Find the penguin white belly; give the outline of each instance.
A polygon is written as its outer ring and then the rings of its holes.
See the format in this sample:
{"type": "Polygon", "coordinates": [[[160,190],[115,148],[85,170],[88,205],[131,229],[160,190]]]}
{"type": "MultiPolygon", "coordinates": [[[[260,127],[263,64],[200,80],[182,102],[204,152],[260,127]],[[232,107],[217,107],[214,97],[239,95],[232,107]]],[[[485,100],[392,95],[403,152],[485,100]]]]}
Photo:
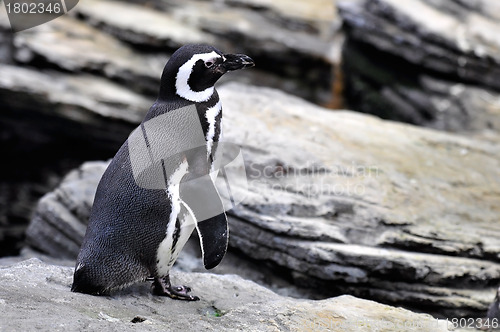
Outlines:
{"type": "Polygon", "coordinates": [[[186,205],[183,205],[181,214],[179,216],[180,225],[178,237],[177,242],[174,248],[172,248],[171,253],[169,264],[170,268],[174,264],[183,248],[189,239],[191,235],[195,228],[195,220],[192,214],[185,209],[186,205]]]}
{"type": "Polygon", "coordinates": [[[157,265],[156,269],[159,276],[167,275],[195,227],[193,218],[187,213],[181,213],[182,207],[182,202],[180,198],[180,181],[187,172],[188,166],[187,161],[184,161],[171,176],[168,182],[169,185],[166,192],[171,204],[171,211],[165,237],[157,249],[157,265]],[[178,238],[174,246],[174,236],[178,238]],[[177,220],[179,217],[179,224],[177,224],[177,220]]]}

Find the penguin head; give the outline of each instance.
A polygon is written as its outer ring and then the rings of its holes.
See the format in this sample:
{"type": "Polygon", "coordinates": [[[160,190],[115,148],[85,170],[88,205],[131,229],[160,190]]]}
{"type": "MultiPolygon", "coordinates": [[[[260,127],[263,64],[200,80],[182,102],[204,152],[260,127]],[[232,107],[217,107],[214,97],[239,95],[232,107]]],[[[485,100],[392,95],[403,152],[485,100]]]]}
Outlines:
{"type": "Polygon", "coordinates": [[[193,102],[203,102],[208,100],[214,92],[214,86],[218,79],[227,72],[254,66],[254,61],[248,56],[241,54],[225,54],[213,47],[208,45],[185,45],[177,50],[171,57],[164,69],[162,76],[159,98],[165,100],[177,96],[193,102]]]}

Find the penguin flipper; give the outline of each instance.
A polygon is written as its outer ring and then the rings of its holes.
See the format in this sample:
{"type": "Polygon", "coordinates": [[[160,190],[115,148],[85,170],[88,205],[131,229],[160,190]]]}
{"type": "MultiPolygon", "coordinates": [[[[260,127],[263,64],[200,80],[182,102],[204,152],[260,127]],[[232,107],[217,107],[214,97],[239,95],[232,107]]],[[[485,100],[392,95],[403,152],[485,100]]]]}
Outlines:
{"type": "Polygon", "coordinates": [[[228,244],[228,226],[226,214],[221,212],[221,214],[197,223],[197,229],[200,240],[204,265],[206,269],[211,269],[217,266],[222,260],[227,250],[228,244]]]}
{"type": "Polygon", "coordinates": [[[211,269],[217,266],[223,258],[227,250],[228,244],[228,223],[223,204],[218,192],[209,174],[191,180],[183,179],[180,185],[180,197],[182,201],[193,215],[198,233],[201,247],[204,265],[206,269],[211,269]]]}

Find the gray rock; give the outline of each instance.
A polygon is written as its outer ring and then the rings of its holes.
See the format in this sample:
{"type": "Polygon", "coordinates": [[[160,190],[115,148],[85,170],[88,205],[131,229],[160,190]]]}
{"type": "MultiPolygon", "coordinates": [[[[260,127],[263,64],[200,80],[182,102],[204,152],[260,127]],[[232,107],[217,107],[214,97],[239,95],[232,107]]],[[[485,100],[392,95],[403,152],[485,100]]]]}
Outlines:
{"type": "MultiPolygon", "coordinates": [[[[346,111],[331,112],[277,91],[233,84],[218,89],[224,106],[224,134],[226,141],[242,145],[248,177],[248,191],[242,183],[236,183],[231,189],[246,195],[245,202],[230,211],[230,246],[256,260],[269,262],[290,277],[296,284],[313,288],[324,296],[347,293],[405,306],[452,317],[478,314],[485,311],[491,299],[492,287],[500,281],[500,249],[498,216],[499,186],[498,135],[490,141],[463,137],[386,121],[346,111]]],[[[62,207],[61,215],[75,215],[69,205],[50,193],[40,204],[32,224],[46,220],[47,224],[73,223],[73,217],[66,219],[46,213],[50,206],[62,207]]],[[[84,201],[89,202],[99,175],[97,171],[74,182],[88,195],[84,201]]],[[[79,235],[71,238],[66,235],[65,241],[72,241],[72,257],[77,253],[79,235]]],[[[54,236],[42,245],[59,248],[58,238],[54,236]]],[[[64,192],[76,178],[70,177],[59,189],[64,192]]],[[[36,232],[29,232],[32,243],[36,242],[36,232]]],[[[105,166],[103,162],[99,167],[103,173],[105,166]]]]}
{"type": "Polygon", "coordinates": [[[39,27],[14,34],[13,43],[15,51],[15,60],[23,64],[39,66],[44,65],[56,67],[71,72],[85,72],[98,74],[119,82],[128,88],[138,92],[156,96],[159,88],[160,77],[164,66],[168,59],[165,54],[157,53],[153,54],[136,52],[130,46],[103,32],[69,16],[63,16],[39,27]]]}
{"type": "MultiPolygon", "coordinates": [[[[339,23],[336,19],[333,3],[323,1],[303,2],[291,14],[285,14],[286,1],[277,3],[261,2],[243,4],[237,1],[213,2],[190,0],[153,1],[153,5],[162,9],[158,11],[143,5],[136,5],[119,1],[98,1],[92,0],[78,5],[75,10],[86,22],[122,40],[144,49],[173,50],[186,43],[205,43],[217,45],[221,50],[249,54],[258,61],[257,71],[240,74],[235,78],[244,81],[252,81],[265,86],[277,87],[320,103],[328,102],[331,98],[330,82],[332,75],[332,66],[339,62],[337,34],[339,23]],[[265,10],[255,11],[256,6],[265,10]],[[318,7],[323,7],[322,11],[318,12],[318,7]]],[[[289,3],[290,7],[297,7],[297,3],[289,3]]]]}
{"type": "MultiPolygon", "coordinates": [[[[123,84],[137,92],[156,95],[161,72],[168,53],[186,43],[211,43],[228,52],[246,52],[258,57],[259,66],[251,71],[240,73],[229,79],[247,83],[252,82],[265,86],[274,87],[320,103],[331,101],[330,79],[332,75],[332,66],[339,63],[341,36],[339,30],[340,23],[332,3],[324,0],[293,2],[288,1],[275,2],[231,1],[215,4],[204,1],[154,1],[153,5],[160,8],[155,10],[140,0],[140,5],[117,1],[103,1],[79,3],[71,13],[85,21],[80,21],[67,15],[33,29],[14,34],[6,34],[0,52],[8,54],[4,59],[13,58],[20,63],[40,67],[56,67],[66,71],[99,74],[123,84]]],[[[0,9],[0,20],[8,21],[5,12],[0,9]]]]}
{"type": "Polygon", "coordinates": [[[107,163],[95,162],[89,162],[84,164],[78,169],[71,172],[65,177],[57,189],[41,198],[26,233],[27,242],[34,248],[51,256],[59,258],[76,258],[82,241],[85,234],[86,226],[82,221],[88,219],[99,180],[107,167],[107,163]]]}
{"type": "Polygon", "coordinates": [[[375,114],[387,118],[456,132],[480,132],[486,129],[498,129],[500,124],[497,110],[500,87],[500,42],[496,36],[500,24],[490,15],[498,5],[491,1],[466,2],[462,1],[426,0],[395,1],[391,0],[354,0],[339,2],[338,6],[346,27],[347,42],[343,57],[346,82],[347,99],[351,107],[363,112],[375,114]]]}
{"type": "Polygon", "coordinates": [[[140,122],[153,101],[107,80],[89,75],[70,75],[52,71],[42,71],[10,65],[0,64],[0,98],[2,106],[2,115],[0,119],[0,152],[2,156],[2,173],[0,177],[0,238],[3,244],[1,254],[14,254],[26,228],[33,208],[42,195],[56,186],[61,176],[87,159],[101,155],[105,159],[113,155],[134,127],[134,123],[140,122]]]}
{"type": "Polygon", "coordinates": [[[175,49],[185,44],[194,43],[204,43],[213,44],[215,40],[212,36],[195,27],[184,24],[171,16],[166,14],[144,6],[133,5],[118,1],[91,1],[80,3],[75,9],[78,14],[83,17],[91,24],[115,36],[132,44],[149,47],[163,48],[167,47],[175,49]]]}
{"type": "MultiPolygon", "coordinates": [[[[8,34],[5,38],[10,37],[12,47],[1,52],[7,53],[12,51],[15,60],[22,65],[55,67],[62,70],[77,73],[88,73],[101,76],[117,82],[124,88],[133,90],[135,92],[156,97],[159,87],[161,74],[164,66],[168,59],[167,54],[139,52],[126,43],[119,40],[100,30],[69,16],[63,16],[36,29],[32,29],[14,34],[8,34]]],[[[312,88],[304,89],[303,85],[291,80],[287,81],[277,75],[260,70],[253,70],[235,75],[230,75],[229,80],[236,80],[244,83],[259,82],[263,85],[280,88],[300,96],[311,97],[312,88]]],[[[9,45],[8,39],[4,45],[9,45]]]]}
{"type": "Polygon", "coordinates": [[[28,96],[37,101],[38,111],[43,112],[50,108],[58,116],[91,125],[97,123],[96,117],[108,118],[129,123],[139,123],[151,103],[151,99],[132,93],[127,89],[103,79],[89,75],[73,76],[51,71],[46,72],[6,65],[0,65],[0,88],[1,96],[7,107],[13,110],[29,109],[28,104],[28,96]],[[21,98],[6,98],[6,93],[16,93],[21,98]],[[59,108],[53,107],[61,104],[59,108]]]}
{"type": "Polygon", "coordinates": [[[298,283],[323,285],[324,289],[332,289],[370,295],[379,300],[425,305],[427,310],[447,311],[456,315],[484,310],[489,300],[485,289],[500,278],[498,223],[498,144],[397,124],[346,112],[329,112],[271,90],[227,86],[220,93],[225,109],[225,138],[243,146],[248,164],[250,190],[244,203],[233,210],[231,244],[253,258],[270,260],[281,266],[286,266],[298,283]],[[448,296],[449,291],[461,295],[448,296]]]}
{"type": "Polygon", "coordinates": [[[52,71],[41,72],[32,69],[0,64],[0,98],[6,111],[2,118],[3,122],[12,121],[16,125],[27,127],[29,121],[15,123],[15,119],[19,117],[28,117],[32,114],[36,122],[32,125],[45,135],[54,137],[63,136],[78,137],[87,139],[97,139],[101,145],[109,144],[114,145],[128,135],[134,123],[139,123],[149,108],[153,101],[107,80],[89,75],[74,76],[52,71]]]}
{"type": "MultiPolygon", "coordinates": [[[[497,22],[465,6],[454,3],[457,12],[444,11],[441,5],[446,1],[435,1],[411,0],[402,2],[394,0],[377,0],[373,1],[361,0],[339,2],[340,12],[344,21],[351,29],[350,34],[360,41],[373,45],[379,49],[402,58],[421,67],[497,89],[500,89],[500,84],[498,78],[500,74],[500,42],[496,36],[496,32],[500,26],[497,22]]],[[[482,9],[488,11],[488,7],[482,9]]]]}
{"type": "Polygon", "coordinates": [[[0,306],[5,317],[10,317],[2,321],[2,328],[11,331],[33,331],[37,330],[70,331],[84,330],[89,331],[137,331],[177,331],[184,330],[193,331],[206,330],[229,331],[277,331],[298,330],[373,331],[375,327],[388,331],[400,331],[403,324],[418,324],[418,331],[448,331],[447,321],[439,321],[428,315],[418,314],[399,308],[391,307],[349,296],[344,296],[320,301],[298,300],[280,296],[252,282],[233,275],[220,276],[212,274],[175,272],[174,281],[178,283],[189,284],[202,300],[197,302],[174,301],[168,298],[151,296],[148,284],[144,283],[127,290],[105,297],[99,297],[70,292],[72,277],[72,268],[45,264],[35,258],[14,265],[0,267],[0,306]]]}

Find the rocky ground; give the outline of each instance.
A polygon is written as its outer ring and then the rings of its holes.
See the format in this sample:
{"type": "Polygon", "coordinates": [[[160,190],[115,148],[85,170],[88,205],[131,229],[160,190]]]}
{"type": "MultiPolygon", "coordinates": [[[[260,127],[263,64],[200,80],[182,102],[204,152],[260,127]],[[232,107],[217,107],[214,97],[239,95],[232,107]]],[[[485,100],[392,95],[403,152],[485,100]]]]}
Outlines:
{"type": "Polygon", "coordinates": [[[34,258],[6,267],[0,265],[0,305],[3,317],[0,329],[7,331],[103,331],[200,331],[328,331],[371,331],[375,328],[386,331],[400,331],[400,326],[416,327],[420,331],[436,332],[449,330],[447,322],[435,319],[429,315],[417,314],[404,309],[391,307],[349,296],[344,296],[320,301],[300,300],[280,296],[263,287],[234,275],[219,275],[204,273],[186,273],[175,271],[174,282],[189,284],[202,300],[195,302],[187,302],[152,296],[149,291],[149,284],[141,284],[108,297],[99,297],[69,292],[72,279],[72,268],[46,264],[34,258]]]}
{"type": "MultiPolygon", "coordinates": [[[[282,297],[321,299],[348,294],[443,317],[484,317],[500,281],[500,190],[499,125],[500,96],[496,1],[480,0],[470,4],[460,0],[350,0],[338,1],[338,15],[331,1],[318,0],[291,4],[291,0],[172,1],[83,1],[67,16],[33,29],[12,35],[6,26],[4,7],[0,5],[0,133],[3,172],[0,176],[0,241],[14,253],[30,219],[26,242],[34,249],[65,260],[63,264],[71,266],[83,235],[98,179],[107,165],[103,160],[110,158],[153,103],[161,70],[171,51],[186,42],[209,42],[227,51],[245,52],[257,60],[257,68],[226,77],[240,84],[224,84],[219,90],[224,107],[226,140],[241,146],[245,160],[249,187],[242,183],[233,188],[247,199],[230,212],[230,252],[215,274],[234,273],[256,282],[261,286],[233,277],[201,275],[179,273],[180,278],[212,290],[227,282],[249,292],[248,299],[260,292],[278,302],[267,307],[256,300],[254,307],[226,298],[205,313],[211,299],[188,308],[181,304],[173,310],[186,310],[204,326],[217,323],[221,330],[235,328],[234,322],[244,316],[254,317],[256,307],[265,307],[259,329],[296,329],[297,320],[291,312],[300,312],[297,317],[324,317],[310,308],[312,302],[282,297]],[[334,106],[343,88],[345,102],[352,109],[411,124],[399,123],[348,111],[332,111],[316,105],[334,106]],[[285,319],[265,316],[280,306],[285,319]],[[61,177],[72,168],[72,172],[59,184],[61,177]],[[217,309],[231,313],[220,317],[217,309]],[[277,88],[285,92],[251,85],[277,88]],[[259,286],[272,289],[278,296],[259,286]]],[[[167,303],[126,291],[111,298],[96,298],[113,307],[113,311],[68,306],[68,315],[76,315],[75,327],[130,329],[135,315],[146,318],[142,325],[153,330],[171,322],[158,307],[167,303]]],[[[1,270],[7,281],[23,286],[42,285],[40,292],[58,292],[59,305],[83,296],[65,292],[70,282],[70,270],[32,260],[1,270]],[[15,272],[25,275],[28,267],[39,272],[24,283],[12,277],[15,272]],[[54,283],[41,276],[54,275],[54,283]]],[[[414,314],[350,297],[323,300],[328,312],[348,320],[375,309],[377,320],[386,320],[379,310],[397,316],[414,314]],[[349,313],[334,311],[343,306],[355,308],[349,313]]],[[[181,272],[203,272],[195,237],[176,267],[181,272]]],[[[39,293],[40,307],[50,311],[51,300],[39,293]]],[[[25,311],[34,308],[25,300],[17,305],[25,311]]],[[[14,298],[0,296],[0,307],[14,298]]],[[[214,294],[203,290],[200,294],[208,299],[214,294]]],[[[21,260],[34,256],[25,250],[21,260]]],[[[134,290],[146,294],[146,285],[134,290]]]]}

